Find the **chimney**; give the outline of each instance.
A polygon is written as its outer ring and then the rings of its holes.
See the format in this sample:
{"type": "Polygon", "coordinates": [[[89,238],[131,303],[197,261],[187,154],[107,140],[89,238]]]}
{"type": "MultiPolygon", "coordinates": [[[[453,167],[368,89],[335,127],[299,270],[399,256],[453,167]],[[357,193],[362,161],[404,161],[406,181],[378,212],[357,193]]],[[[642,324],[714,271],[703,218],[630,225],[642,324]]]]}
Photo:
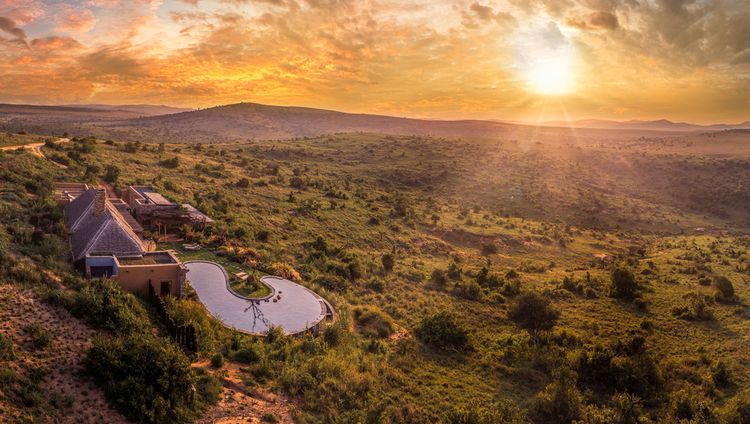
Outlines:
{"type": "Polygon", "coordinates": [[[94,206],[94,216],[99,216],[104,213],[105,209],[106,193],[105,189],[101,189],[97,188],[95,193],[94,206]]]}

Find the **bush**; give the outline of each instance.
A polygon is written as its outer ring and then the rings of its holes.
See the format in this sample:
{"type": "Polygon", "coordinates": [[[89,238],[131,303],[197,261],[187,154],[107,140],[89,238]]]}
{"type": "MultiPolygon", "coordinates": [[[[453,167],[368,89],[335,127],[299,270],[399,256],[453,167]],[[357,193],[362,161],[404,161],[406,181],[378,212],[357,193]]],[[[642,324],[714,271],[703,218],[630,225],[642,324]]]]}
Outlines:
{"type": "Polygon", "coordinates": [[[179,165],[179,158],[176,156],[171,158],[160,161],[159,164],[160,165],[166,168],[174,169],[178,167],[179,165]]]}
{"type": "Polygon", "coordinates": [[[448,280],[445,271],[440,269],[435,269],[431,274],[430,281],[435,285],[439,287],[444,287],[447,283],[448,280]]]}
{"type": "Polygon", "coordinates": [[[418,338],[428,345],[440,349],[466,350],[470,349],[469,335],[466,329],[456,321],[454,317],[447,312],[441,312],[428,316],[422,319],[415,331],[418,338]]]}
{"type": "Polygon", "coordinates": [[[114,184],[118,181],[121,171],[117,166],[113,165],[107,165],[105,169],[105,173],[103,179],[108,182],[114,184]]]}
{"type": "Polygon", "coordinates": [[[393,334],[395,328],[389,316],[378,308],[371,306],[363,306],[354,308],[353,315],[358,327],[358,331],[365,336],[371,338],[385,338],[393,334]]]}
{"type": "Polygon", "coordinates": [[[349,288],[350,284],[349,281],[337,275],[325,275],[319,277],[314,280],[314,282],[327,290],[333,291],[341,293],[346,292],[349,288]]]}
{"type": "Polygon", "coordinates": [[[23,330],[31,337],[33,345],[38,349],[47,348],[52,342],[54,340],[54,336],[48,331],[44,329],[38,324],[33,324],[28,326],[23,330]]]}
{"type": "Polygon", "coordinates": [[[712,380],[715,385],[719,387],[725,387],[731,385],[732,381],[731,374],[725,363],[723,361],[719,361],[716,365],[712,367],[711,372],[712,380]]]}
{"type": "Polygon", "coordinates": [[[713,284],[716,291],[716,300],[720,302],[730,302],[734,301],[735,297],[735,293],[732,282],[726,277],[722,276],[719,276],[714,279],[713,284]]]}
{"type": "Polygon", "coordinates": [[[9,337],[1,333],[0,334],[0,360],[11,360],[15,358],[14,347],[12,342],[9,337]]]}
{"type": "Polygon", "coordinates": [[[174,344],[150,335],[132,335],[127,337],[96,338],[85,359],[86,368],[97,384],[103,388],[107,397],[112,405],[127,417],[135,421],[154,423],[188,422],[192,418],[196,406],[193,395],[196,380],[191,368],[189,358],[174,344]]]}
{"type": "Polygon", "coordinates": [[[687,302],[686,305],[673,307],[671,311],[672,315],[680,319],[692,321],[710,321],[714,319],[713,313],[709,305],[713,300],[711,297],[696,293],[689,293],[684,296],[687,302]]]}
{"type": "Polygon", "coordinates": [[[723,422],[727,424],[745,424],[750,423],[750,397],[747,393],[737,396],[729,403],[723,416],[723,422]]]}
{"type": "Polygon", "coordinates": [[[559,312],[551,307],[549,299],[534,292],[528,292],[518,297],[510,307],[508,313],[508,317],[530,333],[533,337],[538,339],[539,333],[553,328],[559,317],[559,312]]]}
{"type": "Polygon", "coordinates": [[[631,300],[637,297],[639,286],[637,281],[631,270],[626,268],[616,268],[612,271],[611,278],[611,289],[610,293],[614,297],[622,299],[631,300]]]}
{"type": "Polygon", "coordinates": [[[248,346],[240,349],[232,353],[232,359],[237,362],[245,364],[250,364],[257,363],[260,359],[260,355],[257,351],[253,346],[248,346]]]}
{"type": "Polygon", "coordinates": [[[213,367],[218,369],[223,367],[225,360],[224,361],[224,357],[221,353],[217,353],[211,357],[211,364],[213,367]]]}
{"type": "Polygon", "coordinates": [[[264,413],[261,418],[261,421],[267,423],[276,423],[279,421],[277,417],[274,414],[270,413],[264,413]]]}
{"type": "Polygon", "coordinates": [[[514,403],[507,402],[498,402],[489,406],[479,403],[473,403],[465,407],[457,406],[453,406],[444,416],[441,422],[447,424],[526,424],[528,420],[524,413],[514,403]]]}
{"type": "Polygon", "coordinates": [[[457,283],[454,288],[454,292],[459,296],[466,299],[475,300],[479,300],[482,296],[482,290],[478,283],[471,281],[466,282],[462,281],[457,283]]]}
{"type": "Polygon", "coordinates": [[[719,421],[711,402],[696,395],[682,392],[677,394],[672,403],[672,417],[680,422],[703,423],[714,423],[719,421]]]}
{"type": "Polygon", "coordinates": [[[497,245],[491,242],[490,243],[484,244],[482,245],[481,250],[482,255],[492,255],[498,253],[498,249],[497,245]]]}
{"type": "Polygon", "coordinates": [[[395,259],[393,255],[391,254],[384,254],[381,258],[381,260],[384,272],[388,273],[392,272],[393,268],[395,264],[395,259]]]}
{"type": "Polygon", "coordinates": [[[113,281],[96,279],[91,281],[80,290],[75,296],[72,311],[73,315],[84,318],[91,324],[118,334],[126,334],[138,330],[150,329],[150,321],[144,308],[132,294],[126,293],[113,281]]]}
{"type": "Polygon", "coordinates": [[[596,391],[612,390],[637,395],[643,398],[657,396],[662,383],[661,373],[656,363],[646,350],[645,341],[642,337],[638,336],[626,343],[618,342],[612,346],[596,345],[591,349],[580,353],[576,361],[576,368],[579,375],[580,383],[589,387],[596,391]]]}
{"type": "Polygon", "coordinates": [[[552,423],[571,423],[580,419],[583,411],[581,394],[576,386],[576,374],[568,369],[561,369],[557,374],[554,382],[547,386],[542,392],[538,393],[531,409],[531,414],[537,422],[552,423]]]}

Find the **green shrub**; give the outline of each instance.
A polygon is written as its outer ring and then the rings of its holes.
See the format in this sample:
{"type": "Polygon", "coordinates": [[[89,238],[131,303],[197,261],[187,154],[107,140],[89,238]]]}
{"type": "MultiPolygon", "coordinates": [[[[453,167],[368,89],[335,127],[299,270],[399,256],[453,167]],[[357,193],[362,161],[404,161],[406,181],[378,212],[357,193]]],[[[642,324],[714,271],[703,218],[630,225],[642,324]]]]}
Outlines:
{"type": "Polygon", "coordinates": [[[681,392],[676,395],[672,401],[671,410],[671,416],[680,422],[701,423],[718,423],[718,416],[711,402],[693,393],[681,392]]]}
{"type": "Polygon", "coordinates": [[[276,423],[279,421],[277,417],[274,414],[270,413],[264,413],[261,418],[262,423],[263,422],[270,423],[276,423]]]}
{"type": "Polygon", "coordinates": [[[211,364],[213,367],[218,369],[223,367],[224,363],[224,357],[221,353],[217,353],[211,357],[211,364]]]}
{"type": "Polygon", "coordinates": [[[415,331],[418,338],[428,345],[440,349],[467,350],[471,347],[467,330],[461,325],[456,320],[452,315],[447,312],[439,312],[439,313],[427,316],[422,319],[415,331]]]}
{"type": "Polygon", "coordinates": [[[478,283],[474,281],[460,281],[455,284],[454,290],[455,294],[463,298],[471,300],[479,300],[482,296],[482,290],[478,283]]]}
{"type": "Polygon", "coordinates": [[[365,336],[371,338],[385,338],[390,336],[394,331],[394,326],[389,316],[379,309],[373,306],[361,306],[353,309],[353,316],[358,327],[358,331],[365,336]]]}
{"type": "Polygon", "coordinates": [[[720,302],[730,302],[734,301],[735,297],[735,293],[733,285],[731,281],[727,278],[723,276],[719,276],[714,279],[713,284],[716,291],[716,300],[720,302]]]}
{"type": "Polygon", "coordinates": [[[598,344],[587,350],[580,353],[576,361],[576,369],[578,373],[580,383],[597,391],[611,390],[638,395],[642,398],[650,398],[658,395],[663,383],[661,373],[656,363],[648,353],[641,337],[635,337],[628,343],[617,343],[612,346],[598,344]]]}
{"type": "Polygon", "coordinates": [[[723,422],[727,424],[745,424],[750,423],[750,395],[744,393],[735,397],[727,406],[725,411],[722,415],[723,422]]]}
{"type": "Polygon", "coordinates": [[[533,337],[538,338],[540,332],[552,329],[559,318],[559,312],[552,308],[549,299],[534,292],[528,292],[518,297],[509,308],[508,317],[530,333],[533,337]]]}
{"type": "Polygon", "coordinates": [[[11,360],[15,358],[14,347],[12,342],[9,337],[1,333],[0,334],[0,360],[11,360]]]}
{"type": "Polygon", "coordinates": [[[126,334],[137,330],[146,331],[150,330],[150,321],[147,313],[142,304],[131,294],[123,292],[115,282],[108,280],[93,279],[76,294],[72,310],[73,315],[85,319],[91,324],[118,334],[126,334]]]}
{"type": "Polygon", "coordinates": [[[526,424],[528,420],[524,412],[512,403],[508,401],[485,405],[478,402],[470,404],[464,407],[460,406],[454,406],[443,416],[442,423],[447,424],[526,424]]]}
{"type": "Polygon", "coordinates": [[[336,275],[324,275],[316,278],[313,282],[328,290],[341,293],[348,291],[350,286],[350,282],[344,278],[340,276],[336,275]]]}
{"type": "Polygon", "coordinates": [[[448,280],[445,271],[440,269],[436,269],[434,270],[433,270],[431,275],[430,280],[433,284],[439,287],[444,287],[447,283],[448,280]]]}
{"type": "Polygon", "coordinates": [[[149,335],[132,335],[124,337],[95,338],[92,346],[88,351],[85,360],[86,368],[96,383],[103,388],[110,403],[127,417],[133,420],[148,423],[162,423],[187,422],[192,419],[196,406],[193,390],[196,384],[196,380],[187,357],[174,343],[149,335]]]}
{"type": "Polygon", "coordinates": [[[713,300],[713,298],[697,293],[689,293],[684,296],[687,302],[684,306],[674,306],[671,311],[672,315],[680,319],[683,319],[691,321],[710,321],[714,319],[714,315],[709,305],[713,300]]]}
{"type": "Polygon", "coordinates": [[[711,372],[712,380],[715,385],[719,387],[725,387],[731,385],[732,381],[731,374],[724,361],[720,361],[712,367],[711,372]]]}
{"type": "Polygon", "coordinates": [[[583,412],[582,396],[576,385],[576,374],[568,369],[562,369],[558,371],[554,382],[548,385],[542,392],[538,393],[531,409],[531,414],[535,422],[568,424],[580,419],[583,412]]]}
{"type": "Polygon", "coordinates": [[[24,328],[24,331],[31,337],[33,345],[38,349],[47,348],[52,342],[54,340],[54,336],[48,331],[43,328],[38,324],[33,324],[24,328]]]}
{"type": "Polygon", "coordinates": [[[328,346],[336,346],[342,341],[344,334],[344,329],[339,325],[335,324],[333,325],[328,325],[323,332],[323,338],[328,346]]]}
{"type": "Polygon", "coordinates": [[[250,364],[257,363],[260,359],[260,355],[255,347],[251,346],[246,346],[232,353],[231,357],[234,361],[239,362],[245,364],[250,364]]]}
{"type": "Polygon", "coordinates": [[[610,292],[611,296],[622,299],[631,300],[637,297],[639,288],[638,283],[633,273],[630,269],[618,267],[613,270],[611,276],[611,287],[610,292]]]}
{"type": "Polygon", "coordinates": [[[381,262],[385,273],[391,273],[395,264],[395,260],[394,255],[390,254],[384,254],[381,258],[381,262]]]}

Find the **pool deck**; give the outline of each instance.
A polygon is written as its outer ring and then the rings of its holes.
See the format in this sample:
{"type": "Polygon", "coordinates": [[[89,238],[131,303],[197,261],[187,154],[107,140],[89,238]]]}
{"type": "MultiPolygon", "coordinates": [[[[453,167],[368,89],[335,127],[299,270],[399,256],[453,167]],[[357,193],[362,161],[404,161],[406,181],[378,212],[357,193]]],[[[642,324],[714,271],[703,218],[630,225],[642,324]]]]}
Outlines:
{"type": "Polygon", "coordinates": [[[209,312],[226,326],[235,330],[255,335],[264,335],[270,326],[280,326],[288,336],[314,328],[333,311],[329,303],[309,289],[291,281],[276,276],[264,276],[260,280],[271,288],[271,294],[263,298],[249,298],[239,295],[230,288],[228,274],[220,264],[207,261],[192,261],[184,263],[188,270],[187,277],[198,296],[209,312]]]}

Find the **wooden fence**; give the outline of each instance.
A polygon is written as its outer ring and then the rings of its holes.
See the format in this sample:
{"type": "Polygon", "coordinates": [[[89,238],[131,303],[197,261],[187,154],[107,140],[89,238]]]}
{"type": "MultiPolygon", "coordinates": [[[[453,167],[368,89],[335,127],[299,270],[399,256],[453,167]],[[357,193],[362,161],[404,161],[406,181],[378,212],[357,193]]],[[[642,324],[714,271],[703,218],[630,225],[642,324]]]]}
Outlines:
{"type": "Polygon", "coordinates": [[[170,336],[179,344],[184,348],[193,353],[197,351],[197,340],[195,328],[193,324],[180,325],[176,325],[168,312],[165,301],[156,291],[151,283],[149,283],[149,299],[156,305],[158,313],[170,336]]]}

